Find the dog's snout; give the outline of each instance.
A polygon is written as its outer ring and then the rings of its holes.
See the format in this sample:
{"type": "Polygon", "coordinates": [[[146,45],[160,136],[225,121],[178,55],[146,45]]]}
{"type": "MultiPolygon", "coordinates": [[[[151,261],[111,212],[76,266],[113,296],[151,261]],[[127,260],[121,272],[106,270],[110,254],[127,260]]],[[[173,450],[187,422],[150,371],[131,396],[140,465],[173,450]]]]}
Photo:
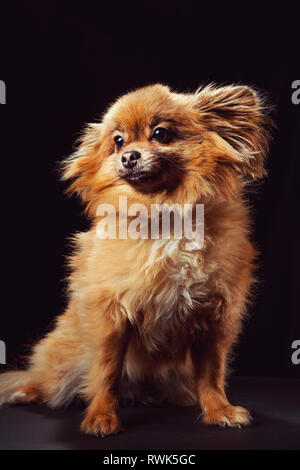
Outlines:
{"type": "Polygon", "coordinates": [[[132,168],[137,164],[137,160],[141,157],[141,154],[137,151],[129,151],[122,154],[121,161],[122,163],[125,168],[132,168]]]}

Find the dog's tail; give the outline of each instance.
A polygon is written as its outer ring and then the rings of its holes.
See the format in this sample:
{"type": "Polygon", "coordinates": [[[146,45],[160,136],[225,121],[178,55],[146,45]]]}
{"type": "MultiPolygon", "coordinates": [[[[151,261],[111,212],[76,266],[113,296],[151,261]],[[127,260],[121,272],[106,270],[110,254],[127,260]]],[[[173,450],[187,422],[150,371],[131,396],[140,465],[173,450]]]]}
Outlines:
{"type": "Polygon", "coordinates": [[[0,374],[0,406],[9,401],[10,398],[13,392],[20,387],[24,387],[30,382],[31,378],[31,370],[25,371],[11,371],[0,374]]]}

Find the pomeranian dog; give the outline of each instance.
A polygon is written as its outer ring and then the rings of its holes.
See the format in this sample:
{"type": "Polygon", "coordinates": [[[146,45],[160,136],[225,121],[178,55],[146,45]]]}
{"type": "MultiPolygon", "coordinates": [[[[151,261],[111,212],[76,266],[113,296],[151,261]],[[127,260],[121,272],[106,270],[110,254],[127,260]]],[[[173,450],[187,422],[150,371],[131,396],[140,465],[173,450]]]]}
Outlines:
{"type": "Polygon", "coordinates": [[[131,399],[149,403],[163,400],[182,405],[200,404],[203,423],[234,427],[247,426],[252,418],[244,407],[230,405],[224,390],[232,348],[240,333],[253,283],[256,252],[249,239],[250,219],[246,198],[250,182],[264,176],[264,159],[267,153],[271,122],[264,99],[255,91],[247,86],[202,86],[193,94],[172,92],[167,86],[156,84],[132,91],[121,97],[108,109],[101,122],[88,125],[74,154],[63,162],[63,178],[70,181],[69,192],[80,196],[91,222],[90,229],[74,237],[75,250],[70,258],[69,303],[66,310],[57,320],[56,327],[34,347],[27,370],[6,372],[0,376],[0,403],[44,402],[55,408],[68,403],[76,396],[83,397],[89,405],[81,427],[83,432],[98,436],[114,434],[121,430],[119,415],[120,399],[131,399]],[[189,249],[185,237],[176,238],[172,229],[168,238],[98,237],[97,228],[101,217],[97,210],[100,204],[112,205],[118,209],[119,196],[125,196],[128,204],[138,204],[149,209],[153,204],[204,206],[204,244],[189,249]]]}

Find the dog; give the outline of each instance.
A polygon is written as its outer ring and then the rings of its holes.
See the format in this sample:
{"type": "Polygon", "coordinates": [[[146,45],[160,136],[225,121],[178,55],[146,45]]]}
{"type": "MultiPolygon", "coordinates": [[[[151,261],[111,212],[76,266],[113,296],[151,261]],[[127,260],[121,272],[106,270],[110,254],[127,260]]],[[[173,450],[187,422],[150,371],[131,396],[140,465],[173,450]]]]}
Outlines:
{"type": "Polygon", "coordinates": [[[69,403],[78,395],[89,404],[80,429],[85,433],[103,437],[121,431],[119,408],[122,400],[137,400],[147,403],[156,403],[164,400],[181,405],[200,405],[203,423],[238,428],[251,423],[250,413],[242,406],[233,406],[226,397],[225,389],[232,349],[240,334],[255,280],[256,251],[249,239],[251,220],[246,197],[252,182],[265,176],[264,161],[268,151],[272,122],[265,98],[251,87],[239,85],[219,86],[212,84],[203,86],[193,93],[178,93],[164,85],[154,84],[130,92],[113,103],[101,120],[86,127],[75,152],[62,163],[63,180],[70,181],[67,192],[80,196],[91,224],[89,231],[74,235],[74,250],[69,262],[69,303],[64,313],[58,317],[55,328],[34,346],[27,370],[5,372],[0,377],[0,403],[18,403],[41,402],[57,407],[69,403]],[[125,197],[128,205],[137,204],[150,209],[154,205],[204,205],[204,245],[189,250],[185,237],[176,238],[172,227],[168,238],[98,237],[97,233],[100,217],[98,211],[99,204],[116,207],[120,196],[125,197]]]}

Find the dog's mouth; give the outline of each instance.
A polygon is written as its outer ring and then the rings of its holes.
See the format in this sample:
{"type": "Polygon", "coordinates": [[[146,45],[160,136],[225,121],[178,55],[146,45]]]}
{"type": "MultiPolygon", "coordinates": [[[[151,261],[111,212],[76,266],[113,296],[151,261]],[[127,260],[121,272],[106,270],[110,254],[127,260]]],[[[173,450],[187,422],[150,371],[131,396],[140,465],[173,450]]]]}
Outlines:
{"type": "Polygon", "coordinates": [[[135,185],[137,185],[141,183],[147,182],[152,180],[154,176],[154,172],[141,170],[135,169],[137,170],[133,170],[120,173],[121,178],[125,180],[129,183],[135,185]]]}
{"type": "Polygon", "coordinates": [[[132,168],[119,167],[117,171],[120,179],[121,179],[138,191],[144,193],[154,193],[164,191],[170,192],[176,189],[177,186],[181,183],[184,171],[182,165],[175,164],[176,160],[172,158],[172,165],[170,165],[170,159],[159,155],[160,158],[158,158],[153,162],[146,164],[138,163],[132,168]]]}

